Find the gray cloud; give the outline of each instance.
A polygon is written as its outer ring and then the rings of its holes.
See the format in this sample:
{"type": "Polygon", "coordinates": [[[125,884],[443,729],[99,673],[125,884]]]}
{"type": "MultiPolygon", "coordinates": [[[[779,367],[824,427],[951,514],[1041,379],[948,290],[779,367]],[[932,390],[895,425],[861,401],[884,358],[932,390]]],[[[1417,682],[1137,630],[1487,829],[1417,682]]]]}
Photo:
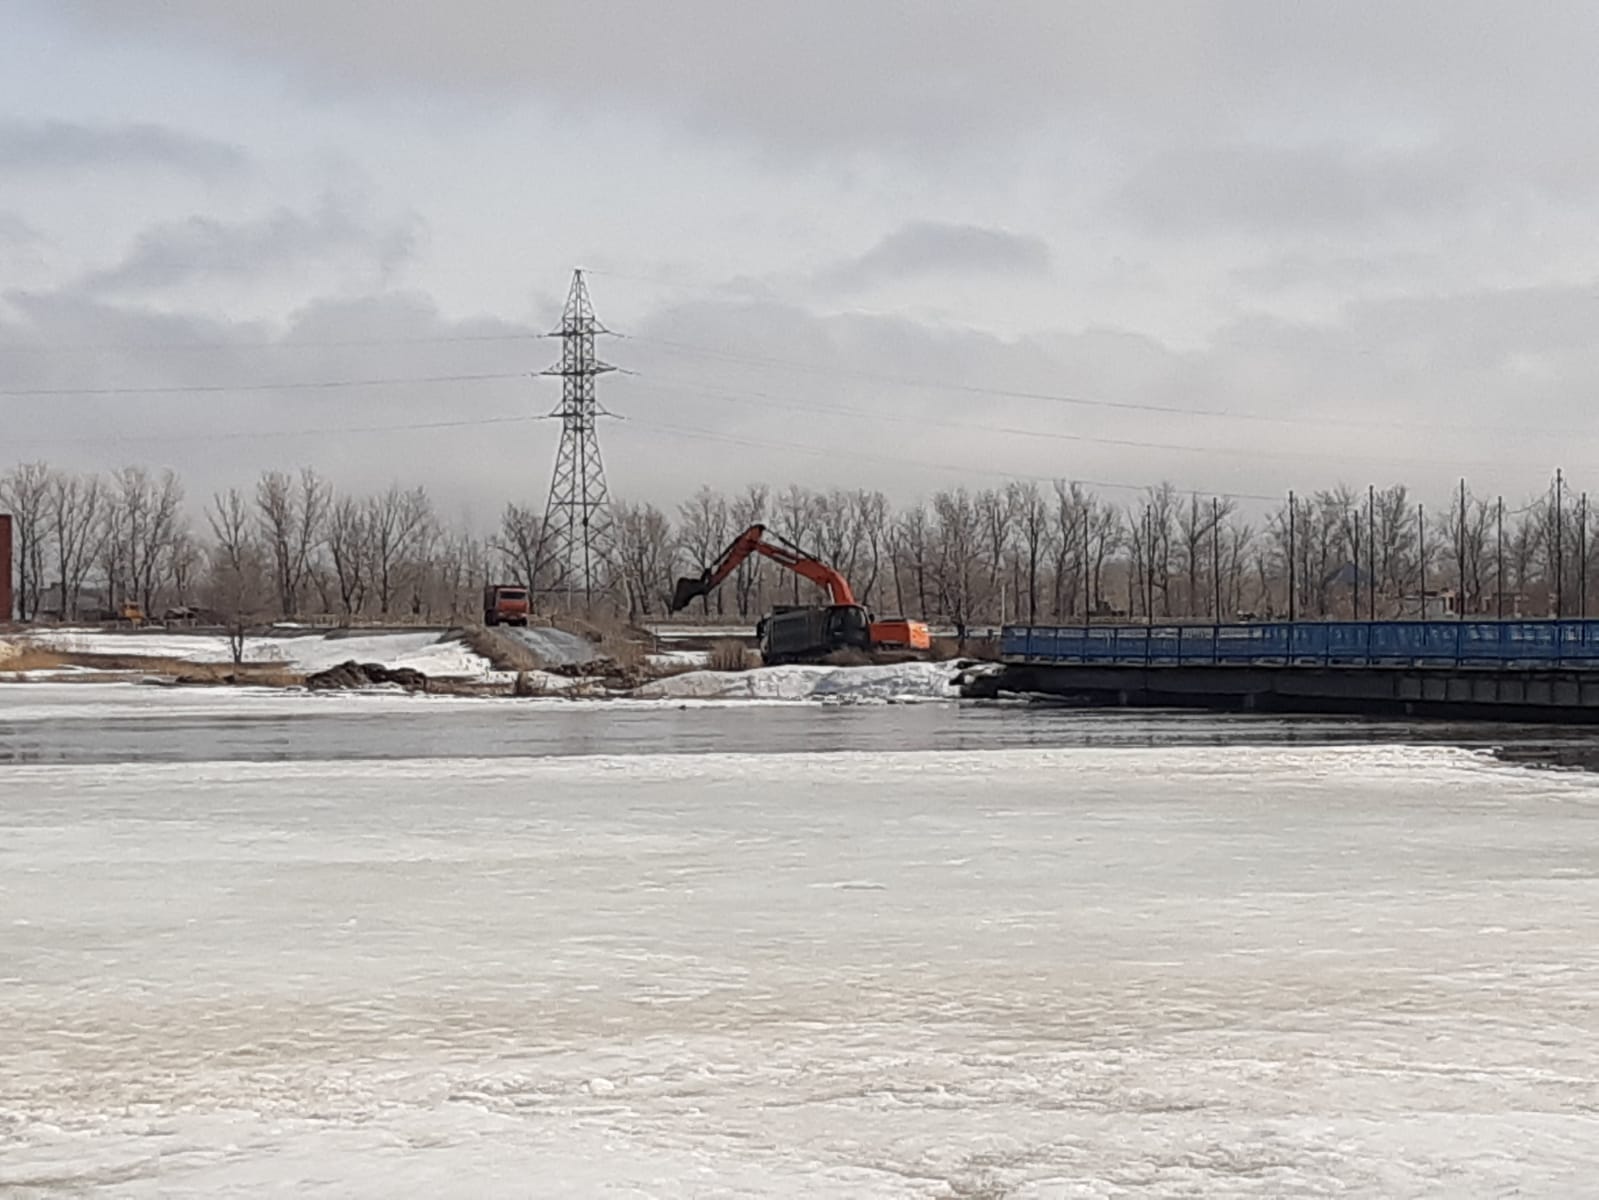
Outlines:
{"type": "MultiPolygon", "coordinates": [[[[1592,6],[1558,0],[1525,11],[1463,0],[1440,22],[1435,5],[1377,0],[1303,7],[1267,0],[944,6],[715,0],[689,6],[544,0],[246,5],[174,0],[155,6],[28,0],[23,33],[175,79],[125,115],[169,120],[185,87],[229,110],[260,104],[249,147],[263,164],[227,196],[264,217],[174,214],[169,180],[140,180],[112,195],[40,176],[19,214],[54,239],[48,261],[0,311],[0,338],[144,347],[86,358],[40,352],[48,380],[135,383],[540,369],[549,344],[454,341],[457,313],[483,304],[540,330],[565,262],[615,268],[596,298],[602,318],[637,338],[606,345],[606,355],[640,374],[602,380],[605,402],[628,417],[603,431],[617,494],[671,501],[703,482],[732,487],[751,477],[916,492],[1001,471],[1258,491],[1402,478],[1439,493],[1459,474],[1514,495],[1540,487],[1546,461],[1599,452],[1584,432],[1599,359],[1589,348],[1599,99],[1592,6]],[[411,233],[351,208],[304,212],[286,197],[347,182],[306,171],[317,155],[349,161],[380,211],[423,211],[439,254],[411,253],[411,233]],[[433,295],[303,303],[328,288],[359,297],[396,261],[433,295]],[[242,279],[215,320],[156,311],[192,302],[181,284],[242,279]],[[996,389],[1161,406],[1160,414],[995,393],[996,389]],[[125,238],[129,253],[75,285],[62,283],[90,252],[109,262],[125,238]],[[289,331],[243,319],[302,306],[289,331]],[[194,355],[156,348],[199,338],[228,344],[194,355]],[[1184,415],[1199,407],[1284,421],[1184,415]]],[[[165,454],[197,477],[222,479],[302,458],[364,481],[404,473],[492,508],[509,495],[537,501],[554,449],[554,424],[193,444],[188,435],[244,429],[549,411],[551,383],[397,386],[378,395],[240,392],[199,407],[182,399],[29,408],[26,429],[74,454],[85,429],[171,438],[116,448],[117,458],[165,454]]],[[[122,112],[84,84],[72,111],[122,112]]]]}
{"type": "MultiPolygon", "coordinates": [[[[881,488],[902,499],[954,484],[983,485],[1007,474],[1142,485],[1167,477],[1183,487],[1269,494],[1371,480],[1409,482],[1431,500],[1464,473],[1480,491],[1532,495],[1562,457],[1570,469],[1596,449],[1584,432],[1599,356],[1590,339],[1599,299],[1583,289],[1557,287],[1356,304],[1337,322],[1300,323],[1256,317],[1236,322],[1209,346],[1185,351],[1123,329],[1044,333],[1013,339],[877,314],[819,315],[775,302],[677,304],[657,310],[604,352],[638,374],[601,381],[604,404],[626,418],[601,429],[613,492],[671,505],[704,482],[731,490],[751,480],[881,488]],[[1185,415],[1201,408],[1289,419],[1279,422],[1185,415]],[[1068,402],[1072,398],[1169,408],[1163,414],[1068,402]]],[[[180,469],[194,496],[248,481],[263,468],[311,463],[349,488],[377,488],[394,479],[425,484],[455,509],[487,522],[508,498],[537,502],[546,484],[560,428],[538,418],[553,406],[559,383],[534,378],[556,349],[527,326],[490,318],[450,320],[423,294],[323,299],[302,308],[284,328],[59,294],[7,296],[18,318],[0,321],[0,346],[12,388],[159,387],[363,378],[412,380],[369,388],[124,396],[13,397],[6,402],[26,434],[14,452],[97,469],[140,460],[180,469]],[[474,382],[444,377],[504,375],[474,382]]]]}
{"type": "Polygon", "coordinates": [[[78,286],[93,292],[117,292],[167,287],[205,278],[252,278],[294,270],[305,264],[354,258],[374,266],[384,279],[413,254],[419,233],[415,227],[377,228],[329,198],[309,214],[282,208],[254,221],[226,222],[199,215],[144,230],[121,262],[83,277],[78,286]]]}
{"type": "Polygon", "coordinates": [[[825,271],[820,280],[825,286],[853,288],[943,273],[990,273],[1003,276],[1047,274],[1050,266],[1050,250],[1042,238],[976,225],[920,221],[909,223],[882,238],[864,254],[825,271]]]}
{"type": "Polygon", "coordinates": [[[1432,5],[1359,0],[1332,6],[1283,5],[1273,0],[1206,0],[1184,5],[1020,0],[1002,6],[863,5],[844,0],[795,5],[777,0],[714,0],[689,6],[639,5],[628,0],[457,0],[395,0],[380,7],[291,0],[261,6],[181,0],[133,8],[84,0],[55,0],[51,10],[75,14],[85,31],[108,38],[177,39],[279,64],[326,93],[428,87],[534,96],[563,112],[591,115],[621,109],[684,122],[719,136],[742,135],[776,147],[923,151],[985,145],[1044,128],[1068,138],[1113,136],[1139,124],[1178,136],[1275,119],[1289,103],[1314,125],[1385,111],[1402,120],[1435,115],[1464,131],[1493,136],[1556,93],[1576,87],[1591,96],[1589,9],[1575,0],[1510,12],[1485,0],[1460,0],[1440,22],[1432,5]]]}
{"type": "Polygon", "coordinates": [[[29,121],[0,119],[0,170],[17,174],[66,170],[159,167],[210,177],[240,170],[249,161],[241,147],[148,123],[96,126],[58,120],[29,121]]]}
{"type": "Polygon", "coordinates": [[[1470,205],[1473,175],[1460,158],[1433,150],[1374,151],[1341,144],[1286,146],[1232,144],[1173,147],[1161,152],[1130,175],[1114,196],[1109,208],[1147,230],[1165,234],[1244,231],[1257,235],[1300,231],[1345,229],[1400,218],[1427,218],[1470,205]]]}

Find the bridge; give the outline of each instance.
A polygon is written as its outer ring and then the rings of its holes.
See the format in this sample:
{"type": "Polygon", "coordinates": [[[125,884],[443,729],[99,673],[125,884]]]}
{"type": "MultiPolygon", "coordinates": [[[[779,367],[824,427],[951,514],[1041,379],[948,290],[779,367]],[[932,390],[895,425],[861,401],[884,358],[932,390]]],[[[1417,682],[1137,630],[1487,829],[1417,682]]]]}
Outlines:
{"type": "Polygon", "coordinates": [[[1599,619],[1500,621],[1460,620],[1355,622],[1006,626],[1001,639],[1003,670],[992,685],[1000,690],[1049,694],[1085,703],[1385,715],[1443,716],[1505,720],[1599,721],[1599,619]]]}

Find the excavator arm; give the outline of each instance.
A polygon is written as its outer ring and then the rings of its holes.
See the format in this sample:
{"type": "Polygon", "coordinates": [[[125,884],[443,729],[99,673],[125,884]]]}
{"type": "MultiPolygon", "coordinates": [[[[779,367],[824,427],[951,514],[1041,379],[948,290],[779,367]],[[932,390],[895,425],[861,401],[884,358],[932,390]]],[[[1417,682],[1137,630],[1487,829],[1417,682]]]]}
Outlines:
{"type": "Polygon", "coordinates": [[[832,605],[854,605],[856,601],[849,583],[839,572],[774,533],[770,541],[765,526],[756,523],[735,538],[719,557],[698,576],[680,578],[676,584],[670,606],[672,612],[680,611],[694,600],[709,594],[753,554],[761,555],[821,586],[827,591],[832,605]]]}

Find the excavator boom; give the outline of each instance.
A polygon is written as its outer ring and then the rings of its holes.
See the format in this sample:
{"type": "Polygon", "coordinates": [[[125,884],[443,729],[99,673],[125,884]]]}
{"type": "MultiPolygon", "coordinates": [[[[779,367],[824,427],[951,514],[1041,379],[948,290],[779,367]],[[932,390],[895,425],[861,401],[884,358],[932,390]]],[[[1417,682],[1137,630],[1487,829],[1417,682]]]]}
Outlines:
{"type": "Polygon", "coordinates": [[[769,541],[765,525],[754,524],[734,539],[718,558],[698,576],[680,578],[676,584],[670,606],[672,612],[679,611],[696,599],[709,594],[754,553],[765,557],[826,589],[832,606],[855,605],[856,601],[849,583],[839,572],[776,535],[771,535],[776,541],[769,541]]]}

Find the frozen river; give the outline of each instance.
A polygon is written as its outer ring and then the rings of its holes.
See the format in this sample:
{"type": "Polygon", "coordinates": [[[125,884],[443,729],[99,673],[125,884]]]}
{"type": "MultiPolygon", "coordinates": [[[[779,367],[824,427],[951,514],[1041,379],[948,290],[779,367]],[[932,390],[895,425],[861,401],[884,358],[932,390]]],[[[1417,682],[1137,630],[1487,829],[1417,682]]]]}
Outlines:
{"type": "Polygon", "coordinates": [[[8,1196],[917,1197],[1582,1195],[1599,1175],[1599,789],[1594,776],[1507,767],[1479,749],[1488,731],[925,706],[837,708],[509,704],[381,697],[320,698],[24,685],[0,689],[0,1193],[8,1196]]]}

